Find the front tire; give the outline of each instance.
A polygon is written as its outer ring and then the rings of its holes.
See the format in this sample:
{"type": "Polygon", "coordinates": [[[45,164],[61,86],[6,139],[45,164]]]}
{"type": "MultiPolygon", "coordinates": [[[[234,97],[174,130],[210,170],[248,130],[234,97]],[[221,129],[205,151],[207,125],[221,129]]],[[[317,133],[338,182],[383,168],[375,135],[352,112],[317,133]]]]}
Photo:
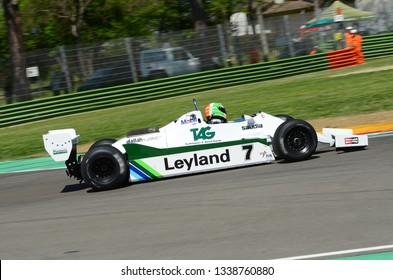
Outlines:
{"type": "Polygon", "coordinates": [[[278,114],[274,116],[277,117],[283,120],[284,121],[289,121],[294,119],[293,117],[288,115],[282,114],[278,114]]]}
{"type": "Polygon", "coordinates": [[[300,161],[309,159],[314,153],[317,147],[318,142],[317,135],[314,128],[304,120],[294,120],[290,120],[281,124],[277,129],[274,135],[272,143],[274,152],[278,158],[281,158],[287,161],[300,161]]]}
{"type": "Polygon", "coordinates": [[[90,149],[81,162],[81,170],[82,176],[87,185],[93,188],[101,190],[105,190],[117,188],[125,186],[128,181],[128,174],[129,174],[127,162],[123,154],[115,148],[109,145],[100,145],[92,149],[90,149]]]}

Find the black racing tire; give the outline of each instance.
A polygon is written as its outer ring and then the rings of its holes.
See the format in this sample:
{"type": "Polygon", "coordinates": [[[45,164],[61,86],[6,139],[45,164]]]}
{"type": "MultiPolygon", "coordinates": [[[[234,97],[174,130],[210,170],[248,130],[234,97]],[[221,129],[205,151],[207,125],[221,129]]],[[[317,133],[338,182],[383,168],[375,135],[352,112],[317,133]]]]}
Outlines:
{"type": "Polygon", "coordinates": [[[98,146],[107,145],[111,145],[117,141],[116,139],[110,138],[107,138],[99,140],[94,143],[93,144],[89,149],[90,150],[98,146]]]}
{"type": "Polygon", "coordinates": [[[123,187],[128,183],[129,173],[128,165],[125,156],[117,149],[109,145],[99,145],[94,148],[89,150],[82,160],[81,165],[81,170],[82,176],[87,185],[95,189],[101,190],[105,190],[123,187]]]}
{"type": "Polygon", "coordinates": [[[285,121],[293,120],[294,118],[288,115],[282,114],[278,114],[274,116],[277,117],[285,121]]]}
{"type": "Polygon", "coordinates": [[[317,147],[318,142],[317,135],[314,128],[308,123],[306,121],[294,119],[283,123],[278,127],[274,135],[272,143],[274,154],[279,158],[292,162],[306,160],[310,158],[314,153],[317,147]]]}

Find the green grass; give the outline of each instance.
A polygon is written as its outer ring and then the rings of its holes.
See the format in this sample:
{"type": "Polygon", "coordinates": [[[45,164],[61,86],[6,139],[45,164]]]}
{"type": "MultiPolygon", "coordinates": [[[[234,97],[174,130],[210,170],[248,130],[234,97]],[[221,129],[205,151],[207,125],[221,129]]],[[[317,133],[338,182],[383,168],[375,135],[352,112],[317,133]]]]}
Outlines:
{"type": "Polygon", "coordinates": [[[217,90],[186,96],[156,101],[70,116],[29,124],[0,129],[0,160],[30,157],[43,152],[42,135],[51,129],[74,128],[81,135],[80,144],[90,143],[102,138],[119,138],[124,136],[128,130],[151,126],[162,126],[177,118],[182,114],[193,109],[192,98],[196,97],[202,110],[207,103],[215,101],[222,102],[229,113],[230,119],[235,119],[244,114],[251,114],[258,111],[263,111],[274,114],[282,113],[308,120],[327,117],[357,115],[367,113],[393,110],[393,70],[388,70],[339,76],[361,70],[393,65],[393,57],[387,57],[382,59],[371,60],[363,65],[338,70],[313,73],[217,90]]]}

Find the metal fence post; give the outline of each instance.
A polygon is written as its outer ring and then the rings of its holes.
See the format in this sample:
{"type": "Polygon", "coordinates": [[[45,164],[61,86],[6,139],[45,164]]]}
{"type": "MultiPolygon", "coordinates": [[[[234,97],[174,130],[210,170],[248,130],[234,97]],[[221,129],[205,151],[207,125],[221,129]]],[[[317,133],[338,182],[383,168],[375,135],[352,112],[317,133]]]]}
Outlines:
{"type": "Polygon", "coordinates": [[[131,72],[133,76],[133,80],[134,82],[138,82],[138,76],[135,65],[135,62],[132,49],[132,39],[128,37],[126,38],[124,38],[126,50],[127,52],[129,63],[131,70],[131,72]]]}
{"type": "Polygon", "coordinates": [[[258,6],[257,13],[257,21],[260,27],[260,39],[262,47],[263,53],[264,53],[263,55],[264,57],[269,55],[269,48],[267,38],[265,33],[265,29],[263,13],[260,6],[258,6]]]}
{"type": "Polygon", "coordinates": [[[218,24],[217,27],[218,34],[220,46],[221,58],[222,65],[223,65],[226,67],[228,67],[227,58],[227,53],[223,28],[222,24],[218,24]]]}
{"type": "Polygon", "coordinates": [[[64,74],[66,83],[67,91],[68,93],[72,92],[72,84],[68,67],[67,58],[65,52],[64,46],[60,46],[59,49],[61,59],[60,60],[61,67],[62,71],[64,74]]]}
{"type": "Polygon", "coordinates": [[[291,57],[294,57],[295,55],[295,53],[292,38],[290,28],[289,19],[288,15],[284,15],[283,18],[284,20],[285,32],[289,46],[289,50],[290,50],[291,57]]]}

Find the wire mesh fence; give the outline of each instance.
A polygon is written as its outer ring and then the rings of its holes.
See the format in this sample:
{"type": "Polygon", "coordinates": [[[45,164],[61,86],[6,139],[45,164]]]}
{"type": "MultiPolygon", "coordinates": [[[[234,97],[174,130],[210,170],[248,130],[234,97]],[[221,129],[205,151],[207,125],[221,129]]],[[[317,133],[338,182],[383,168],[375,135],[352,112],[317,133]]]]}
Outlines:
{"type": "MultiPolygon", "coordinates": [[[[149,80],[226,67],[230,67],[303,55],[307,55],[316,51],[324,52],[345,47],[342,41],[344,37],[337,34],[343,32],[345,25],[342,23],[307,29],[301,26],[313,17],[313,13],[302,13],[294,15],[277,16],[265,19],[263,28],[255,21],[243,26],[230,24],[211,26],[202,31],[187,30],[180,32],[160,34],[144,37],[122,38],[89,44],[62,46],[51,49],[41,49],[27,52],[27,67],[26,71],[29,81],[29,91],[33,98],[64,94],[149,80]]],[[[3,78],[0,90],[0,104],[15,102],[15,97],[18,93],[9,88],[3,78]]]]}

